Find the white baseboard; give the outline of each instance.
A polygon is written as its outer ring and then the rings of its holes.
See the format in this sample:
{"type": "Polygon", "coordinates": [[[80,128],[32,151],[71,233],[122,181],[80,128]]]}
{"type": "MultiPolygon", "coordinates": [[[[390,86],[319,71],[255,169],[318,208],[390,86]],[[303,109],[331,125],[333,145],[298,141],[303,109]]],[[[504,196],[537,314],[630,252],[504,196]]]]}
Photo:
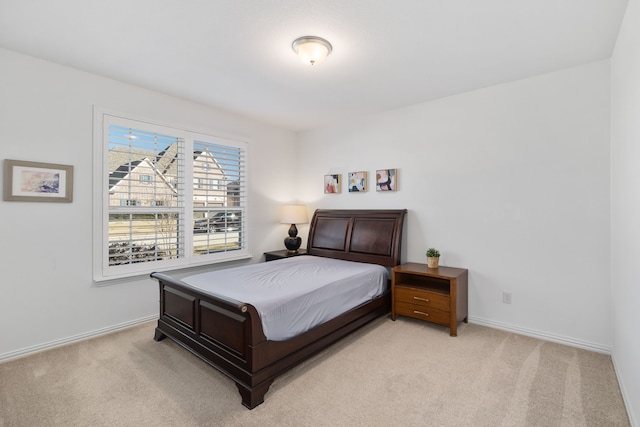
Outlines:
{"type": "MultiPolygon", "coordinates": [[[[157,320],[157,315],[152,315],[147,317],[80,334],[73,336],[2,354],[0,354],[0,363],[10,360],[26,356],[54,348],[128,328],[149,321],[157,320]]],[[[468,316],[469,322],[476,324],[519,334],[588,350],[611,355],[611,347],[601,345],[533,330],[518,327],[508,324],[472,316],[468,316]]]]}
{"type": "Polygon", "coordinates": [[[605,354],[611,355],[611,347],[557,335],[547,334],[549,333],[514,326],[509,324],[472,316],[468,316],[469,322],[480,325],[515,333],[540,339],[542,340],[554,342],[605,354]]]}
{"type": "Polygon", "coordinates": [[[92,338],[135,326],[139,324],[158,319],[158,314],[146,317],[96,330],[69,337],[33,346],[10,352],[2,354],[0,354],[0,363],[27,356],[47,350],[87,339],[92,338]]]}
{"type": "Polygon", "coordinates": [[[619,370],[616,362],[615,351],[612,355],[612,360],[614,369],[625,405],[629,419],[630,425],[635,427],[640,426],[638,418],[634,412],[634,407],[631,403],[624,380],[619,374],[619,370]]]}

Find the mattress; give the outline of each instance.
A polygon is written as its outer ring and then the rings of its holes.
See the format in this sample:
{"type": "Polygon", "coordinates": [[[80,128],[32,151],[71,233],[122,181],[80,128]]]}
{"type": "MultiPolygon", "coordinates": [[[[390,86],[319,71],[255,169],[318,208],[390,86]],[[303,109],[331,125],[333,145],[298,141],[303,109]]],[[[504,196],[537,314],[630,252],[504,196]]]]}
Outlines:
{"type": "Polygon", "coordinates": [[[223,296],[253,305],[260,315],[264,333],[267,339],[277,341],[285,340],[296,336],[384,293],[387,287],[388,271],[384,266],[307,255],[203,273],[186,277],[181,280],[193,287],[214,295],[223,296]]]}

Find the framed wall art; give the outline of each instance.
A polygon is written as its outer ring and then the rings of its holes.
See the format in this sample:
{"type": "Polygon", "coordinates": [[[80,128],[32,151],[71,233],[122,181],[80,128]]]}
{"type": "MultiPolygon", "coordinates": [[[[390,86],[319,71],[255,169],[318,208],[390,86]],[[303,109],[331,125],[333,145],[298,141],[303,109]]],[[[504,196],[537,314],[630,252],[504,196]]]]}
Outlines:
{"type": "Polygon", "coordinates": [[[72,202],[73,190],[73,166],[57,164],[23,161],[4,159],[4,185],[3,200],[8,201],[49,202],[72,202]]]}
{"type": "Polygon", "coordinates": [[[324,175],[324,194],[333,194],[341,192],[341,183],[339,174],[333,174],[329,175],[324,175]]]}
{"type": "Polygon", "coordinates": [[[376,191],[397,191],[397,169],[384,169],[376,171],[376,191]]]}
{"type": "Polygon", "coordinates": [[[348,177],[348,192],[366,192],[367,188],[366,189],[366,184],[367,172],[363,171],[358,172],[349,172],[348,177]]]}

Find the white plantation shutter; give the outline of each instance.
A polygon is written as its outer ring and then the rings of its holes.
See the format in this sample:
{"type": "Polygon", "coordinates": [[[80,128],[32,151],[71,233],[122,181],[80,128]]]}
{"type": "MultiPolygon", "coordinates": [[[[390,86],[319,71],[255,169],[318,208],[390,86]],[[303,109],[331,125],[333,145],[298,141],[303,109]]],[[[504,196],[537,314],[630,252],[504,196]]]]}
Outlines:
{"type": "Polygon", "coordinates": [[[112,266],[179,258],[184,251],[185,243],[184,234],[178,231],[184,227],[184,195],[182,190],[184,175],[184,140],[178,137],[111,124],[108,128],[109,192],[108,265],[112,266]]]}
{"type": "Polygon", "coordinates": [[[239,250],[245,245],[245,217],[244,212],[246,188],[245,174],[246,170],[245,150],[238,146],[223,145],[215,143],[196,140],[193,145],[193,175],[194,179],[193,192],[194,241],[193,250],[194,255],[198,255],[239,250]]]}
{"type": "Polygon", "coordinates": [[[100,139],[96,143],[96,180],[94,206],[104,214],[96,216],[95,236],[97,241],[94,260],[94,278],[97,282],[156,271],[248,257],[246,225],[247,184],[247,147],[246,143],[96,112],[96,123],[101,129],[100,139]]]}

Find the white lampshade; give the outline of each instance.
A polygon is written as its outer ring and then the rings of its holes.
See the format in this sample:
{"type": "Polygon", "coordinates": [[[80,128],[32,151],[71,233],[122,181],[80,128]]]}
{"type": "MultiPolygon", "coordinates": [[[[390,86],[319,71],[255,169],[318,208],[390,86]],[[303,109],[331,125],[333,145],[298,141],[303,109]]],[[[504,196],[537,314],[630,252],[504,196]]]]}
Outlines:
{"type": "Polygon", "coordinates": [[[332,46],[328,41],[319,37],[311,36],[305,36],[297,39],[292,43],[292,48],[303,62],[307,64],[314,65],[322,63],[327,56],[332,52],[332,46]]]}
{"type": "Polygon", "coordinates": [[[280,218],[280,222],[286,224],[302,224],[308,222],[307,215],[307,210],[306,206],[302,205],[287,205],[282,207],[280,218]]]}

